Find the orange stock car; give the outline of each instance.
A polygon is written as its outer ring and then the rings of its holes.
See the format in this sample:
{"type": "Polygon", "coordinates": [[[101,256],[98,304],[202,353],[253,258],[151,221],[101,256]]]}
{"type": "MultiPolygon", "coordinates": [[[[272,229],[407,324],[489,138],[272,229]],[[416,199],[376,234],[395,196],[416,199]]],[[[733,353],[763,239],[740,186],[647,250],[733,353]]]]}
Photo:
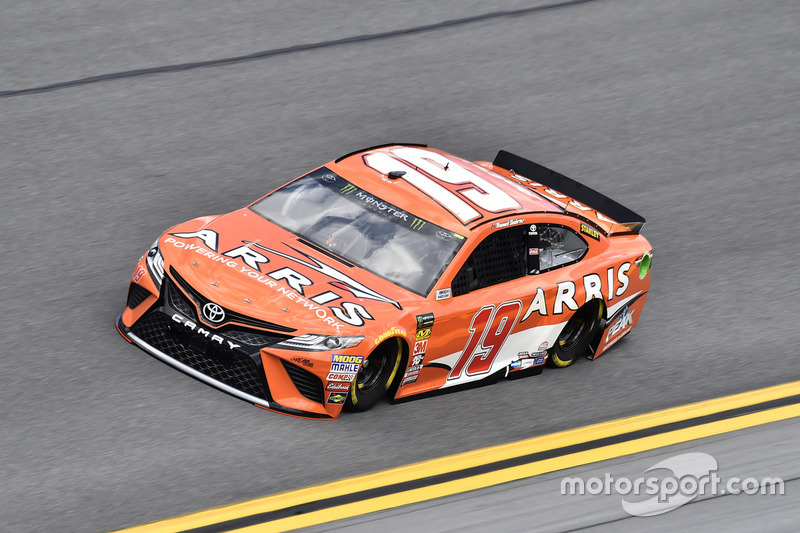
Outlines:
{"type": "Polygon", "coordinates": [[[649,289],[650,243],[639,233],[645,219],[616,202],[568,178],[502,150],[493,163],[468,161],[421,145],[385,145],[350,153],[286,184],[251,205],[224,215],[203,217],[175,226],[162,235],[136,265],[125,310],[117,320],[118,331],[135,345],[185,373],[263,408],[308,418],[337,418],[343,407],[363,412],[388,394],[394,400],[493,378],[541,373],[544,364],[564,368],[584,354],[593,360],[630,332],[638,322],[649,289]]]}

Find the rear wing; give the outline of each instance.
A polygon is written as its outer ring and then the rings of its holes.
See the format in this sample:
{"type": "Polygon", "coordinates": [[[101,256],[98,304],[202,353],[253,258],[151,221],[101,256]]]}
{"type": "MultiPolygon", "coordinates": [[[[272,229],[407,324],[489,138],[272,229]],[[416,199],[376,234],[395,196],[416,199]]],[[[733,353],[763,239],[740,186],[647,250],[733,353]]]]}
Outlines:
{"type": "Polygon", "coordinates": [[[640,215],[598,192],[576,181],[529,160],[505,151],[500,150],[495,158],[493,165],[506,169],[570,197],[574,200],[597,211],[599,220],[605,219],[612,224],[608,229],[608,233],[639,233],[646,220],[640,215]]]}

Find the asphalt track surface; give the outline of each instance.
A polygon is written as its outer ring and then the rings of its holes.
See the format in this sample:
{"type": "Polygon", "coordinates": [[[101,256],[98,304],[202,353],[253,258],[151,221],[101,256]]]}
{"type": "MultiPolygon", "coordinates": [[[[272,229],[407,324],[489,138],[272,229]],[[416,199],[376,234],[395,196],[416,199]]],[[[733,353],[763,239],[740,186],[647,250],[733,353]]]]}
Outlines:
{"type": "Polygon", "coordinates": [[[0,208],[2,214],[0,418],[0,531],[108,530],[466,450],[799,379],[797,318],[800,170],[800,5],[795,1],[600,0],[444,25],[414,32],[267,54],[263,58],[191,69],[177,68],[38,92],[24,90],[113,73],[210,61],[425,26],[499,11],[530,8],[546,2],[408,1],[391,3],[242,1],[232,5],[209,2],[45,2],[3,2],[0,24],[0,208]],[[114,330],[134,262],[163,229],[182,220],[239,208],[286,180],[353,149],[391,141],[423,142],[474,159],[491,159],[499,148],[518,153],[595,187],[646,216],[645,234],[655,248],[652,291],[637,331],[602,358],[535,377],[393,406],[388,404],[332,422],[305,421],[263,411],[187,377],[126,343],[114,330]]]}
{"type": "MultiPolygon", "coordinates": [[[[488,531],[521,532],[536,531],[547,533],[580,531],[588,533],[613,532],[670,532],[680,531],[771,532],[782,533],[796,530],[800,512],[800,467],[797,446],[786,445],[795,440],[800,426],[800,418],[787,420],[583,466],[540,475],[483,489],[303,529],[308,533],[368,533],[379,531],[483,532],[488,531]],[[663,481],[673,473],[663,468],[648,469],[664,461],[678,461],[687,453],[710,454],[719,466],[715,473],[720,482],[714,490],[709,477],[703,493],[687,493],[695,498],[677,508],[656,516],[635,516],[625,511],[621,501],[640,502],[648,498],[645,492],[624,494],[617,491],[612,480],[608,492],[575,494],[561,492],[564,478],[581,479],[587,488],[593,477],[599,480],[626,478],[633,483],[638,479],[656,478],[664,489],[670,487],[663,481]],[[748,477],[758,481],[779,478],[783,481],[783,492],[748,494],[742,488],[753,491],[752,484],[741,485],[748,477]],[[739,480],[733,489],[742,491],[734,495],[726,485],[735,478],[739,480]]],[[[668,500],[670,491],[666,490],[661,496],[668,500]]]]}

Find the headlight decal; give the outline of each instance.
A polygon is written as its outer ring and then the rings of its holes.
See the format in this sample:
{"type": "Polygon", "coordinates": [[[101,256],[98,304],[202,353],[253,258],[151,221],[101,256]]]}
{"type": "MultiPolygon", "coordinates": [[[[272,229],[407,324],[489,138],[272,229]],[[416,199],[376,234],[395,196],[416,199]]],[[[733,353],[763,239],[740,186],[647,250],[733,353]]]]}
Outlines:
{"type": "Polygon", "coordinates": [[[275,344],[275,347],[284,349],[308,351],[325,351],[338,350],[355,347],[363,341],[364,337],[360,336],[343,337],[311,334],[307,334],[285,340],[275,344]]]}
{"type": "Polygon", "coordinates": [[[164,270],[164,259],[158,247],[158,240],[156,240],[148,251],[146,257],[146,262],[149,273],[159,291],[162,285],[165,273],[164,270]]]}

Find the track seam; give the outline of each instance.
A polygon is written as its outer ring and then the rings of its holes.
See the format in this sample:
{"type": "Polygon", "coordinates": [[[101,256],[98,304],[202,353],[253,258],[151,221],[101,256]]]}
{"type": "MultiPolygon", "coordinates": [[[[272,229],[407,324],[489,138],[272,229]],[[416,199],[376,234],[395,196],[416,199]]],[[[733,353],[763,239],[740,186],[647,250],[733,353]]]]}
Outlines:
{"type": "Polygon", "coordinates": [[[567,1],[514,10],[498,11],[425,25],[371,34],[366,34],[338,39],[297,45],[281,48],[262,51],[249,54],[224,58],[115,72],[45,85],[14,90],[0,90],[0,98],[4,98],[49,92],[108,81],[151,75],[179,72],[193,69],[217,67],[266,59],[272,57],[357,43],[380,40],[435,31],[442,29],[494,19],[527,15],[537,12],[569,7],[598,0],[567,0],[567,1]]]}

